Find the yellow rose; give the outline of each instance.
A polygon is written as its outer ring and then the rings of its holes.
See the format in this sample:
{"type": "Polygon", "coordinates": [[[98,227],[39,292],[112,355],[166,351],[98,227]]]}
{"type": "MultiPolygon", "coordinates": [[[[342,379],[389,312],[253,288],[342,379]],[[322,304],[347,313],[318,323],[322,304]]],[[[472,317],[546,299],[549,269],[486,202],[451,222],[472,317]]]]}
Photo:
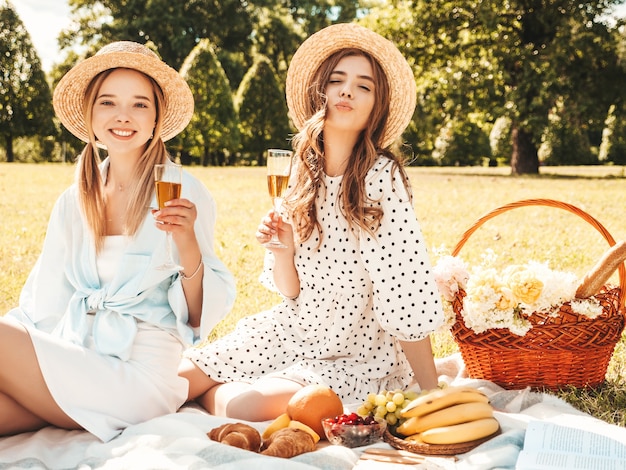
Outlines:
{"type": "Polygon", "coordinates": [[[542,292],[544,286],[543,282],[535,277],[532,272],[519,270],[512,273],[508,278],[508,284],[514,296],[522,302],[530,305],[538,300],[542,292]]]}

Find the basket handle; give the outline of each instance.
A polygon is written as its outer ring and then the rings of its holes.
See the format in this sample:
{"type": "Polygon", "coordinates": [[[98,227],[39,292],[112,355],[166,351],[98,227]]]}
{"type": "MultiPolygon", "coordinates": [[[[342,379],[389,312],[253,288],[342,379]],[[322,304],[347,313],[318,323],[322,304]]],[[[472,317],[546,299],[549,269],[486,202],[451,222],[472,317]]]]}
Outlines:
{"type": "MultiPolygon", "coordinates": [[[[550,199],[526,199],[504,205],[489,212],[478,219],[463,235],[452,252],[452,256],[457,256],[461,249],[476,230],[487,221],[495,217],[500,214],[519,207],[536,206],[548,206],[563,209],[581,217],[599,231],[611,247],[616,244],[615,240],[602,224],[593,217],[581,209],[568,203],[550,199]]],[[[620,263],[618,270],[620,282],[620,304],[624,309],[626,298],[626,269],[624,263],[620,263]]],[[[626,317],[626,310],[624,313],[626,317]]]]}

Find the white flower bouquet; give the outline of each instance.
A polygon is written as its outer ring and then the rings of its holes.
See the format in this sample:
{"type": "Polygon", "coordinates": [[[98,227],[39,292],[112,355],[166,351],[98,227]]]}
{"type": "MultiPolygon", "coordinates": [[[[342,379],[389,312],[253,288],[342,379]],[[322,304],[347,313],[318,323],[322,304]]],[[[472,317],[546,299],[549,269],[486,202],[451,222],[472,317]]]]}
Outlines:
{"type": "Polygon", "coordinates": [[[435,278],[443,299],[447,327],[455,323],[456,315],[452,306],[455,299],[460,292],[464,292],[461,315],[465,324],[477,334],[493,328],[505,328],[515,335],[523,336],[533,327],[528,318],[539,312],[549,316],[558,316],[562,305],[568,301],[573,312],[592,319],[603,313],[603,307],[596,298],[576,299],[575,294],[580,280],[572,273],[553,270],[545,263],[531,261],[524,264],[512,265],[500,270],[496,268],[496,256],[492,250],[488,250],[482,257],[482,264],[470,268],[461,258],[448,255],[442,257],[434,267],[435,278]]]}

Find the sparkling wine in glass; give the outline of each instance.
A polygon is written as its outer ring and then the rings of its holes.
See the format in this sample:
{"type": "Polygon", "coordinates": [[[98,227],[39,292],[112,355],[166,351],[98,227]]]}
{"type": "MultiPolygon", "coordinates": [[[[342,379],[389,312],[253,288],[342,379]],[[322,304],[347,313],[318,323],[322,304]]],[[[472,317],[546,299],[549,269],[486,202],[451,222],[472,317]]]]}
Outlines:
{"type": "MultiPolygon", "coordinates": [[[[279,149],[269,149],[267,152],[267,174],[268,190],[273,202],[275,212],[279,214],[282,204],[284,198],[284,194],[288,186],[292,162],[292,151],[279,149]]],[[[270,240],[263,246],[275,248],[287,248],[279,239],[276,232],[270,240]]]]}
{"type": "MultiPolygon", "coordinates": [[[[156,164],[154,169],[155,191],[159,209],[165,208],[165,203],[170,200],[180,198],[182,187],[182,166],[174,163],[156,164]]],[[[167,257],[166,262],[162,265],[156,268],[160,270],[174,270],[179,271],[184,269],[174,262],[172,252],[172,241],[171,232],[166,231],[166,243],[167,257]]]]}

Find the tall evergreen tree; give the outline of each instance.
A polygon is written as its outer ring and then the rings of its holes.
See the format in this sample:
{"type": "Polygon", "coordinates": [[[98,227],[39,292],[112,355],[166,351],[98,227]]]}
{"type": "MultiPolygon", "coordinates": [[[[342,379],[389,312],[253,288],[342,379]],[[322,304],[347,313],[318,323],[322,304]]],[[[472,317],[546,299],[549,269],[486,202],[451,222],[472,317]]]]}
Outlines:
{"type": "Polygon", "coordinates": [[[9,0],[5,0],[0,3],[0,135],[3,141],[8,163],[14,161],[13,141],[19,137],[55,135],[51,94],[40,60],[33,46],[29,35],[9,0]]]}
{"type": "Polygon", "coordinates": [[[256,155],[258,165],[265,165],[264,152],[266,148],[284,148],[287,144],[291,129],[287,115],[287,109],[284,92],[277,79],[276,74],[269,60],[264,56],[259,55],[250,69],[243,78],[235,97],[235,105],[239,116],[242,152],[256,155]]]}
{"type": "Polygon", "coordinates": [[[232,150],[237,148],[239,144],[238,122],[230,86],[225,73],[216,55],[213,47],[208,39],[202,39],[186,59],[180,71],[182,76],[187,80],[195,99],[195,110],[193,118],[181,137],[184,143],[196,149],[200,155],[202,165],[222,165],[226,163],[226,158],[232,150]]]}

